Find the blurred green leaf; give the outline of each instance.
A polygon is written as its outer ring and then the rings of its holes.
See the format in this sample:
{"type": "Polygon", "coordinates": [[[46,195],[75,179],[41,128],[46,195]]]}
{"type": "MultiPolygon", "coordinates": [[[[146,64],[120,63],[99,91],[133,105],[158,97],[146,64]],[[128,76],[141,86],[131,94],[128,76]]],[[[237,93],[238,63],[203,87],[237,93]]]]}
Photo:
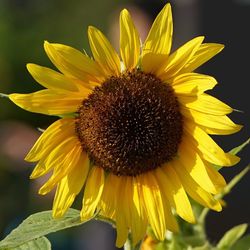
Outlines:
{"type": "Polygon", "coordinates": [[[237,241],[230,250],[250,250],[250,235],[248,235],[244,237],[237,241]]]}
{"type": "Polygon", "coordinates": [[[40,237],[42,238],[35,239],[19,246],[12,248],[8,248],[8,250],[26,250],[30,249],[35,250],[51,250],[51,245],[49,240],[45,237],[40,237]]]}
{"type": "MultiPolygon", "coordinates": [[[[74,209],[69,209],[67,213],[65,214],[63,218],[57,219],[53,219],[51,211],[46,211],[37,213],[30,216],[26,219],[15,229],[4,239],[0,243],[0,250],[6,249],[10,249],[18,247],[23,244],[34,240],[50,233],[58,231],[64,229],[80,225],[88,221],[81,222],[80,218],[79,211],[74,209]]],[[[27,249],[33,249],[32,247],[27,249]]]]}
{"type": "Polygon", "coordinates": [[[221,250],[229,250],[238,239],[244,234],[246,230],[248,225],[246,224],[243,224],[236,226],[231,229],[230,230],[226,232],[217,245],[217,248],[221,250]]]}

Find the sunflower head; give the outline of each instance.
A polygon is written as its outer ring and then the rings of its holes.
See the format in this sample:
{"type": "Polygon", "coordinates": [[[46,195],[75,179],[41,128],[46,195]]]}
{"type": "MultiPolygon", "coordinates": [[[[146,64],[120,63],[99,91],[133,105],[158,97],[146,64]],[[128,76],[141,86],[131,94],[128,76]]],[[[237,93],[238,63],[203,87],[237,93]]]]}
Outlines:
{"type": "Polygon", "coordinates": [[[59,72],[38,65],[28,64],[28,69],[35,80],[46,88],[32,94],[10,94],[10,99],[23,109],[44,114],[63,116],[46,129],[27,155],[26,161],[38,162],[30,178],[37,178],[52,171],[51,176],[40,189],[39,193],[44,195],[56,188],[53,206],[53,217],[62,217],[84,186],[84,192],[81,213],[82,220],[90,218],[98,211],[101,215],[114,221],[117,229],[117,246],[122,246],[131,232],[134,244],[144,237],[148,223],[150,224],[155,235],[160,240],[164,239],[166,230],[177,231],[178,227],[174,214],[191,223],[196,222],[189,200],[189,196],[202,205],[217,211],[221,211],[221,204],[214,197],[225,185],[224,179],[212,165],[231,166],[238,162],[239,158],[223,151],[210,136],[231,134],[239,131],[241,127],[229,119],[227,115],[233,111],[230,107],[217,99],[205,93],[217,84],[216,80],[210,76],[193,72],[194,70],[224,49],[222,44],[203,43],[204,37],[197,37],[187,42],[175,51],[171,53],[173,27],[171,9],[168,3],[157,16],[145,41],[141,47],[139,36],[128,11],[124,9],[120,15],[120,56],[114,49],[102,32],[93,27],[89,27],[88,36],[93,58],[69,46],[44,42],[45,51],[59,72]]]}
{"type": "Polygon", "coordinates": [[[109,78],[103,83],[101,87],[96,87],[91,95],[83,101],[78,111],[78,115],[76,119],[76,131],[83,148],[87,153],[95,165],[100,166],[106,171],[119,176],[135,176],[156,168],[169,161],[177,154],[178,146],[181,140],[182,132],[182,117],[177,99],[171,86],[163,83],[160,79],[151,74],[145,73],[137,68],[132,71],[125,72],[118,76],[113,76],[109,78]]]}

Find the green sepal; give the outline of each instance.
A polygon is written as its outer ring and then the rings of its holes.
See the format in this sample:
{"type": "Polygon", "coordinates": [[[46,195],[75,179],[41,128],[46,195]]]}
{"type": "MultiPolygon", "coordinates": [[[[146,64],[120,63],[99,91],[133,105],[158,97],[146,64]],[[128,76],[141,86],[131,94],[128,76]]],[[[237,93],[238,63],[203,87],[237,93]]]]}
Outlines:
{"type": "Polygon", "coordinates": [[[6,94],[2,93],[0,93],[0,97],[4,98],[8,98],[10,97],[6,94]]]}
{"type": "Polygon", "coordinates": [[[78,114],[76,113],[69,113],[65,114],[61,114],[55,115],[61,118],[73,118],[77,117],[78,114]]]}
{"type": "Polygon", "coordinates": [[[250,137],[249,139],[245,141],[245,142],[229,151],[229,153],[234,154],[232,155],[237,155],[238,153],[244,149],[244,147],[246,147],[250,142],[250,137]]]}
{"type": "Polygon", "coordinates": [[[220,250],[228,250],[236,243],[238,239],[240,239],[243,234],[244,234],[246,230],[248,225],[246,224],[243,224],[236,226],[227,231],[221,239],[217,245],[217,248],[220,250]]]}
{"type": "MultiPolygon", "coordinates": [[[[250,138],[247,139],[247,140],[240,145],[230,150],[228,153],[235,155],[236,155],[244,149],[250,142],[250,138]]],[[[214,165],[214,166],[216,170],[220,170],[223,166],[214,165]]]]}
{"type": "Polygon", "coordinates": [[[250,248],[250,235],[246,235],[248,236],[245,236],[240,239],[234,244],[232,248],[229,249],[232,250],[249,250],[250,248]]]}

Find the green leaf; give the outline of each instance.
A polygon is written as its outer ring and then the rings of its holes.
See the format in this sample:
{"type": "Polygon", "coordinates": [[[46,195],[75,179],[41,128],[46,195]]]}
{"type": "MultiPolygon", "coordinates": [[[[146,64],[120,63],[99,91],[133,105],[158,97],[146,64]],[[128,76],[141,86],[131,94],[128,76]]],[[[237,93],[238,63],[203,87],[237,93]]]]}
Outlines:
{"type": "Polygon", "coordinates": [[[245,232],[247,228],[247,224],[243,224],[236,226],[231,229],[224,234],[224,235],[217,245],[218,249],[224,250],[225,249],[230,249],[233,245],[245,232]]]}
{"type": "Polygon", "coordinates": [[[250,248],[250,235],[248,235],[244,237],[237,241],[230,250],[249,250],[250,248]]]}
{"type": "Polygon", "coordinates": [[[51,250],[51,245],[49,240],[45,237],[40,237],[42,238],[35,239],[33,240],[18,246],[13,248],[9,248],[5,250],[26,250],[30,249],[35,250],[51,250]]]}
{"type": "Polygon", "coordinates": [[[30,216],[26,219],[15,229],[4,239],[0,243],[0,249],[6,249],[17,247],[23,244],[53,232],[80,225],[88,221],[81,222],[80,218],[80,214],[78,210],[73,209],[69,209],[67,213],[65,214],[63,218],[57,219],[53,219],[51,211],[46,211],[37,213],[30,216]]]}

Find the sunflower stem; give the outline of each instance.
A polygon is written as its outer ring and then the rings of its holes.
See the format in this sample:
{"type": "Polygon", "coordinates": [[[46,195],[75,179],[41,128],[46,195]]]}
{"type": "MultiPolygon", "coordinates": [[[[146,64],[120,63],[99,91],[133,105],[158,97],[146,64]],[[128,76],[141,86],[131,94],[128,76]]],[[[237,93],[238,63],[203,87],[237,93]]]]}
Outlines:
{"type": "Polygon", "coordinates": [[[220,199],[224,197],[226,195],[231,192],[232,188],[245,176],[250,169],[250,164],[248,164],[245,168],[230,181],[222,191],[221,193],[215,196],[215,198],[219,200],[220,199]]]}
{"type": "MultiPolygon", "coordinates": [[[[229,193],[232,189],[247,173],[250,169],[250,164],[249,164],[237,175],[236,175],[218,195],[215,195],[215,198],[218,200],[222,199],[223,197],[229,193]]],[[[205,219],[207,215],[210,210],[209,208],[204,208],[201,213],[198,219],[198,223],[199,223],[204,226],[205,220],[205,219]]],[[[245,143],[248,144],[249,142],[249,138],[245,143]]]]}
{"type": "Polygon", "coordinates": [[[198,219],[198,223],[204,227],[205,225],[205,220],[207,215],[210,210],[209,208],[204,208],[201,213],[198,219]]]}

